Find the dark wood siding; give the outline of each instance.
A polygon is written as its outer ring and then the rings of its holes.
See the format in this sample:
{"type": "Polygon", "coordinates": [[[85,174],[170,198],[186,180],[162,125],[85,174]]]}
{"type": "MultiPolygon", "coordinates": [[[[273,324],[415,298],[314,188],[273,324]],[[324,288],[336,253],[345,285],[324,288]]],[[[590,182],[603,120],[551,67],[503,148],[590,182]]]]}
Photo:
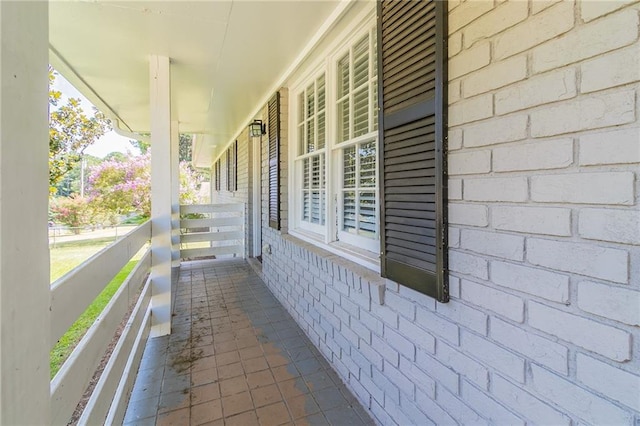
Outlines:
{"type": "Polygon", "coordinates": [[[381,257],[382,275],[399,283],[422,292],[443,302],[448,301],[446,203],[446,37],[447,3],[443,1],[420,1],[386,0],[378,3],[379,94],[380,114],[380,160],[382,217],[381,222],[381,257]]]}
{"type": "Polygon", "coordinates": [[[269,179],[269,227],[280,230],[280,95],[277,91],[268,103],[269,127],[268,137],[269,141],[268,155],[269,167],[268,177],[269,179]]]}

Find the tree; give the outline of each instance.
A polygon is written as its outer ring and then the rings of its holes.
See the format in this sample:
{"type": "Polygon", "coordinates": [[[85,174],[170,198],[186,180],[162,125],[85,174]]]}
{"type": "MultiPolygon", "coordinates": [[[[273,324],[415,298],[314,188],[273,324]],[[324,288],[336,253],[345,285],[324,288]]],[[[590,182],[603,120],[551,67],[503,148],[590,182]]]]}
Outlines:
{"type": "Polygon", "coordinates": [[[146,216],[150,216],[150,158],[148,154],[119,161],[114,159],[105,161],[91,170],[89,175],[87,193],[91,201],[92,206],[97,206],[116,215],[121,215],[137,211],[146,216]]]}
{"type": "Polygon", "coordinates": [[[60,197],[53,199],[50,205],[50,209],[51,215],[55,221],[67,225],[73,233],[80,234],[81,228],[89,224],[92,220],[92,214],[88,204],[88,199],[77,196],[71,197],[60,197]]]}
{"type": "MultiPolygon", "coordinates": [[[[179,162],[190,162],[192,158],[192,136],[188,134],[179,134],[179,162]]],[[[150,142],[146,141],[138,140],[130,140],[131,145],[140,150],[141,154],[146,154],[150,147],[150,142]]],[[[148,136],[150,135],[145,133],[140,135],[148,136]]]]}
{"type": "Polygon", "coordinates": [[[128,156],[121,152],[115,151],[108,154],[103,159],[107,161],[112,160],[122,162],[127,160],[128,156]]]}
{"type": "MultiPolygon", "coordinates": [[[[129,158],[122,162],[111,160],[102,163],[91,170],[88,181],[88,193],[91,205],[97,210],[99,208],[116,215],[137,212],[146,217],[150,217],[151,203],[150,154],[129,158]]],[[[199,175],[193,172],[187,162],[180,162],[180,204],[192,204],[202,202],[198,193],[202,181],[199,175]]]]}
{"type": "Polygon", "coordinates": [[[138,140],[130,140],[129,143],[133,146],[139,150],[142,155],[147,154],[150,147],[150,142],[146,141],[138,140]]]}
{"type": "Polygon", "coordinates": [[[85,149],[103,135],[111,128],[110,122],[104,114],[93,108],[93,116],[87,117],[80,103],[80,99],[68,98],[66,105],[58,105],[62,98],[62,93],[51,88],[57,75],[51,66],[49,68],[49,102],[50,110],[49,133],[49,184],[51,193],[56,193],[56,187],[67,173],[69,173],[80,160],[85,149]]]}
{"type": "Polygon", "coordinates": [[[191,162],[192,158],[192,136],[189,134],[179,134],[179,162],[191,162]]]}
{"type": "Polygon", "coordinates": [[[56,186],[56,196],[68,197],[76,194],[80,194],[82,185],[81,181],[83,177],[82,169],[84,161],[84,178],[86,184],[89,169],[96,166],[104,160],[88,154],[84,154],[81,161],[75,164],[71,170],[66,174],[63,177],[56,186]]]}

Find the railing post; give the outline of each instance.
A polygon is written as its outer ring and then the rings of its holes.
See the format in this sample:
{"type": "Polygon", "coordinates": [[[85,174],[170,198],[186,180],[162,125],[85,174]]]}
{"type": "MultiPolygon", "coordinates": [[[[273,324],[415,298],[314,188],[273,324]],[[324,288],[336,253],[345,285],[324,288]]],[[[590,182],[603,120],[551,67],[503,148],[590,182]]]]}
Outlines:
{"type": "Polygon", "coordinates": [[[171,207],[172,200],[171,191],[166,189],[171,188],[171,110],[170,87],[170,59],[165,56],[150,55],[150,62],[151,150],[151,189],[152,251],[152,270],[151,274],[152,288],[152,336],[160,336],[170,333],[171,309],[171,264],[172,260],[171,221],[172,212],[171,207]]]}
{"type": "Polygon", "coordinates": [[[48,28],[48,2],[0,1],[0,155],[0,285],[0,413],[0,425],[47,425],[51,423],[50,403],[49,346],[50,291],[48,237],[48,108],[47,104],[48,28]]]}

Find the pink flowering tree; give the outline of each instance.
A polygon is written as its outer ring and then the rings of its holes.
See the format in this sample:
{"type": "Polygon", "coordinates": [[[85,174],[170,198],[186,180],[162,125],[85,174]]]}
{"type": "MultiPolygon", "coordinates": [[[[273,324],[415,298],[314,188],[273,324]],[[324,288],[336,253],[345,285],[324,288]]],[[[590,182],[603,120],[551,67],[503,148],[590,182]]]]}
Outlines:
{"type": "Polygon", "coordinates": [[[61,223],[67,226],[76,234],[80,234],[82,227],[83,227],[91,223],[93,218],[93,211],[89,206],[88,199],[77,196],[72,197],[59,197],[51,200],[50,207],[51,216],[56,222],[61,223]]]}
{"type": "MultiPolygon", "coordinates": [[[[150,217],[151,209],[151,191],[150,158],[149,153],[141,156],[131,157],[123,161],[111,160],[105,161],[91,170],[88,181],[88,192],[91,205],[95,208],[114,215],[119,215],[137,212],[145,217],[150,217]]],[[[187,163],[183,162],[180,166],[180,204],[192,204],[201,202],[198,192],[202,179],[198,174],[194,173],[187,163]]]]}

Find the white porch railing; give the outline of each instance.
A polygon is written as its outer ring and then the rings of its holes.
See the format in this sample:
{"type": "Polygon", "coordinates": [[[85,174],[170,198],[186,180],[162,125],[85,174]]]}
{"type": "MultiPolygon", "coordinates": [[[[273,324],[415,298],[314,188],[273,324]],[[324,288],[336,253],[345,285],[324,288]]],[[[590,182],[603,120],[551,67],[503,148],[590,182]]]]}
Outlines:
{"type": "Polygon", "coordinates": [[[180,220],[181,233],[180,238],[181,247],[180,255],[182,259],[206,256],[217,256],[232,255],[244,258],[245,248],[244,226],[245,205],[241,203],[230,204],[180,205],[180,217],[191,214],[203,217],[180,220]],[[196,244],[200,247],[191,247],[196,244]]]}
{"type": "MultiPolygon", "coordinates": [[[[67,424],[91,380],[118,328],[139,292],[137,302],[80,419],[79,424],[116,424],[122,422],[126,408],[127,397],[132,387],[143,350],[150,331],[150,307],[151,287],[149,279],[145,280],[151,266],[151,256],[149,248],[77,346],[51,382],[52,424],[67,424]]],[[[51,348],[55,345],[60,337],[66,332],[112,279],[151,238],[151,223],[147,221],[129,234],[93,256],[79,267],[52,284],[51,291],[51,348]]]]}

